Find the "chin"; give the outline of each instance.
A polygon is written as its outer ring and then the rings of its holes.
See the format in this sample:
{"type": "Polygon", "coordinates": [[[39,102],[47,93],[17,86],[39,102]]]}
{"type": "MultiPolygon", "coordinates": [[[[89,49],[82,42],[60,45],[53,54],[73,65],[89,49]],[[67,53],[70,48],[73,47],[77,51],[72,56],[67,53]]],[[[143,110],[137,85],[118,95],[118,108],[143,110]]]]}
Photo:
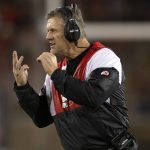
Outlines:
{"type": "Polygon", "coordinates": [[[56,53],[56,51],[52,48],[51,47],[50,52],[55,55],[56,53]]]}
{"type": "Polygon", "coordinates": [[[63,56],[54,49],[51,49],[50,52],[55,55],[55,56],[60,58],[61,57],[62,59],[63,56]]]}

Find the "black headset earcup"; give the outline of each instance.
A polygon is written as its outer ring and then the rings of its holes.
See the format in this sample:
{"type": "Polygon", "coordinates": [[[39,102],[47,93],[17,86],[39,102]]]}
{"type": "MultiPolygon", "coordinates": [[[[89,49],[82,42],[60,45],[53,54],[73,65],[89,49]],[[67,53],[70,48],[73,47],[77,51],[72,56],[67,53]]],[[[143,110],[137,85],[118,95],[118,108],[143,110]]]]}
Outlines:
{"type": "Polygon", "coordinates": [[[72,19],[69,19],[67,23],[65,25],[64,30],[64,34],[66,38],[69,42],[74,42],[78,41],[78,40],[80,37],[80,29],[78,25],[76,24],[75,20],[71,18],[72,19]]]}

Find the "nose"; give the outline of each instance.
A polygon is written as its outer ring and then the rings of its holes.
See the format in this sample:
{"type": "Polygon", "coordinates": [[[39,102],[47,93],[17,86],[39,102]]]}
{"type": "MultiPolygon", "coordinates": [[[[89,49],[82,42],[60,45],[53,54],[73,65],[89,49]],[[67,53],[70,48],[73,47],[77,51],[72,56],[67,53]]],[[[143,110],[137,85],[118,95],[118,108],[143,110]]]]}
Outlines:
{"type": "Polygon", "coordinates": [[[53,39],[53,36],[51,32],[48,32],[46,36],[46,39],[49,40],[53,39]]]}

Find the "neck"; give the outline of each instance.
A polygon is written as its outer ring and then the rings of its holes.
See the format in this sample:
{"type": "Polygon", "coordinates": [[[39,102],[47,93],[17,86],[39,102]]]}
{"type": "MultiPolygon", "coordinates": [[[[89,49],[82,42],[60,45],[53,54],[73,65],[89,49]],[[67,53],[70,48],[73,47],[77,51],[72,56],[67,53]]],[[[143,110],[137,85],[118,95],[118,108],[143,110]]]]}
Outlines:
{"type": "Polygon", "coordinates": [[[78,44],[72,44],[70,50],[69,48],[69,52],[67,58],[70,59],[74,59],[75,58],[88,48],[90,45],[90,43],[86,40],[88,39],[83,38],[85,39],[79,39],[77,43],[78,44]]]}

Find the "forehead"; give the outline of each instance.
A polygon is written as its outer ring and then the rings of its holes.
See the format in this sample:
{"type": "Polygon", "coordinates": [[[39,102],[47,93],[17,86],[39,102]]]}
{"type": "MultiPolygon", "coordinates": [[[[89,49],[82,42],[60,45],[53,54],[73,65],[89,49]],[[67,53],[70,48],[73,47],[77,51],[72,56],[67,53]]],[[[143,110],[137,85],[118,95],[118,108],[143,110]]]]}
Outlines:
{"type": "Polygon", "coordinates": [[[64,27],[64,22],[62,18],[55,16],[57,17],[53,17],[47,20],[47,28],[55,28],[58,27],[56,28],[60,27],[64,27]]]}

